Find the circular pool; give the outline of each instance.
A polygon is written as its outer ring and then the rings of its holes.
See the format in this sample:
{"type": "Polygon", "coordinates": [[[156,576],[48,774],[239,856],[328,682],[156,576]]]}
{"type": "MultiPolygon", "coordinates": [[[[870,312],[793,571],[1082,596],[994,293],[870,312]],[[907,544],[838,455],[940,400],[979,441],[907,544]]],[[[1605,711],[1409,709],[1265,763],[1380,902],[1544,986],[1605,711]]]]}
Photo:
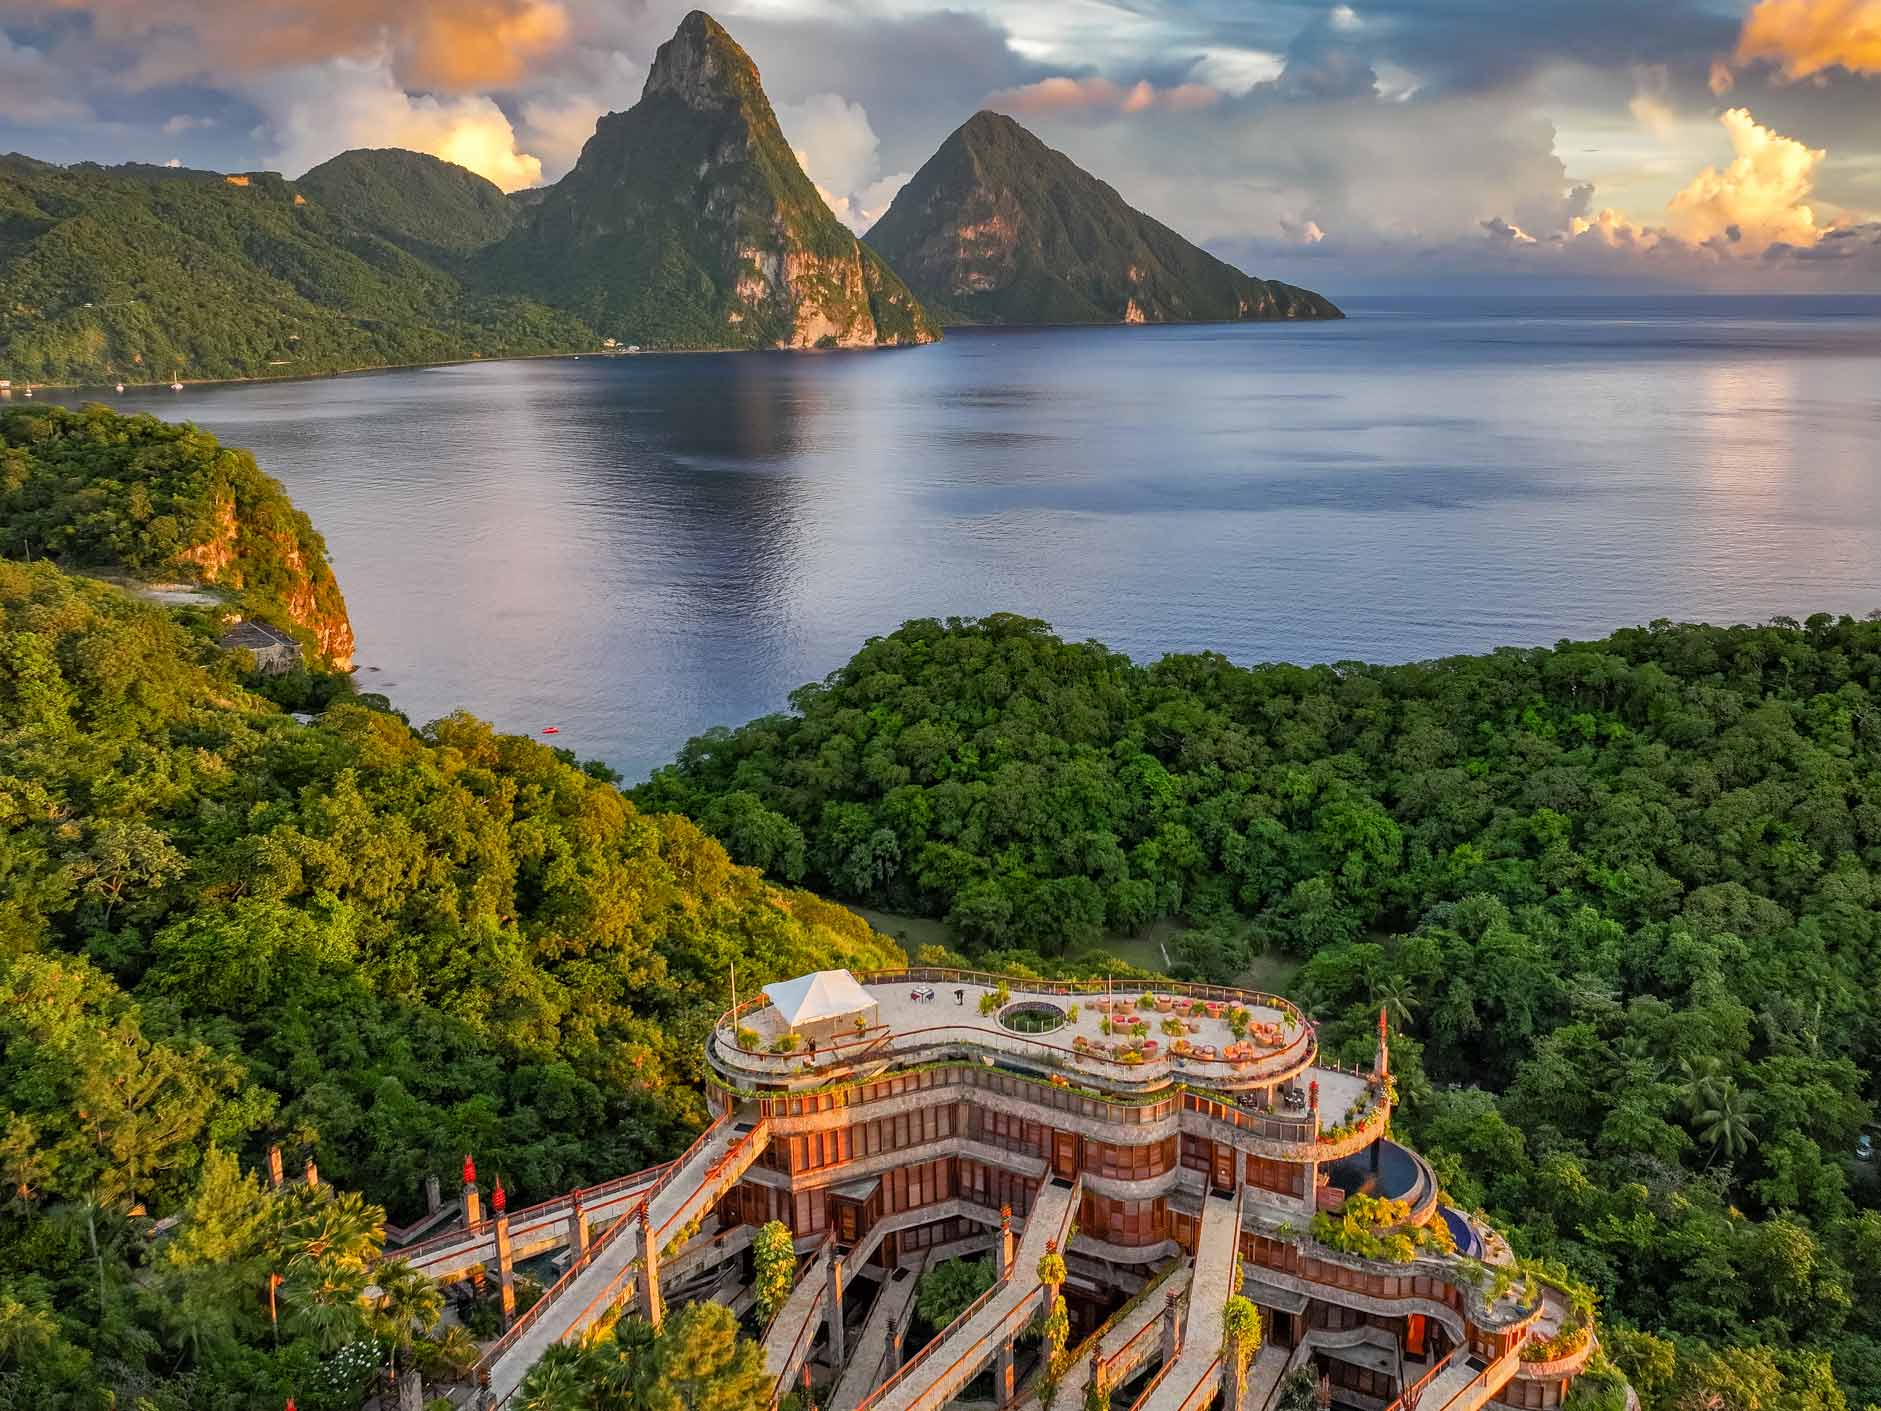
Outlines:
{"type": "Polygon", "coordinates": [[[1060,1028],[1068,1021],[1065,1011],[1057,1005],[1044,1000],[1025,1000],[1008,1005],[999,1011],[997,1020],[1001,1027],[1013,1032],[1025,1034],[1044,1034],[1060,1028]]]}

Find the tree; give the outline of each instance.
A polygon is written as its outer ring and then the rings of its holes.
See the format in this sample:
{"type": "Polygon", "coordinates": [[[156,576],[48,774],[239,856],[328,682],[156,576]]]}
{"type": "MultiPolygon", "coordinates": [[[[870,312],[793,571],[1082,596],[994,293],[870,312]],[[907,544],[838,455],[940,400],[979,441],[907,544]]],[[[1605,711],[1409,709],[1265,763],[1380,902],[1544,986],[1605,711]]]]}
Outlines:
{"type": "Polygon", "coordinates": [[[435,1326],[443,1314],[443,1295],[435,1281],[417,1271],[404,1260],[387,1260],[376,1266],[371,1277],[377,1294],[369,1293],[369,1324],[374,1334],[388,1344],[391,1354],[390,1370],[396,1379],[402,1364],[415,1380],[417,1373],[410,1363],[417,1338],[435,1326]]]}
{"type": "Polygon", "coordinates": [[[794,1283],[796,1255],[793,1239],[787,1226],[780,1221],[773,1220],[760,1227],[752,1241],[754,1269],[753,1298],[754,1310],[760,1325],[767,1325],[789,1297],[794,1283]]]}
{"type": "Polygon", "coordinates": [[[1720,1153],[1733,1160],[1748,1151],[1754,1140],[1752,1121],[1754,1105],[1750,1095],[1741,1092],[1732,1080],[1725,1079],[1720,1082],[1707,1107],[1697,1114],[1695,1120],[1701,1137],[1712,1144],[1714,1157],[1720,1153]]]}
{"type": "Polygon", "coordinates": [[[951,1323],[976,1299],[994,1284],[996,1277],[992,1261],[989,1257],[978,1259],[951,1259],[936,1265],[923,1274],[915,1296],[916,1311],[924,1323],[937,1332],[951,1323]]]}

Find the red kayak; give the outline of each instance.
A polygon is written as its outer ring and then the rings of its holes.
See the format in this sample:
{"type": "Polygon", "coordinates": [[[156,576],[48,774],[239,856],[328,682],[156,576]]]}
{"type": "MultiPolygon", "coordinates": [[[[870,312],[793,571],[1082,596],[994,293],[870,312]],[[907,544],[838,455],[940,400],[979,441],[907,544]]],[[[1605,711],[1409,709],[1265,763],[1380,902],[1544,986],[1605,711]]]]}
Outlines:
{"type": "Polygon", "coordinates": [[[542,729],[541,733],[545,735],[553,735],[559,733],[559,727],[551,726],[542,729]]]}

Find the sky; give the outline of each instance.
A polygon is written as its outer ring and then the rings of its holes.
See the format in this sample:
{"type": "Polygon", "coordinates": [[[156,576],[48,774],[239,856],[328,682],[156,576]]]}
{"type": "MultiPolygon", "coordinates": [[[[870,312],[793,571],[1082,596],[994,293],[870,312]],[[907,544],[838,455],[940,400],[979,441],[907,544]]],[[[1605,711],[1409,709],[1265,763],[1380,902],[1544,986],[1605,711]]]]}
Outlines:
{"type": "MultiPolygon", "coordinates": [[[[981,107],[1009,113],[1155,217],[1252,273],[1338,294],[1573,291],[1881,292],[1881,0],[943,0],[727,0],[712,11],[756,60],[786,135],[837,215],[863,231],[948,134],[981,107]]],[[[599,115],[635,103],[655,49],[690,7],[658,0],[19,0],[0,0],[0,147],[52,161],[139,161],[293,175],[351,146],[407,146],[461,162],[509,191],[555,180],[575,162],[599,115]]]]}

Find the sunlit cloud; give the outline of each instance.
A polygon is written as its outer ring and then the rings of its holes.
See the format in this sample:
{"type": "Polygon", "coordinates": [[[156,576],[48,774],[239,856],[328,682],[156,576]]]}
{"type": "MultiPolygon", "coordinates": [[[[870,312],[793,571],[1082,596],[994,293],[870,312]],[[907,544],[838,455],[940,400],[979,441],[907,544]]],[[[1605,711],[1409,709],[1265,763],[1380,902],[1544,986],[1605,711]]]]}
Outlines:
{"type": "Polygon", "coordinates": [[[1683,238],[1698,244],[1718,240],[1753,254],[1779,242],[1795,246],[1812,246],[1823,234],[1807,201],[1813,188],[1816,170],[1827,154],[1758,124],[1746,108],[1733,108],[1720,117],[1737,155],[1723,168],[1707,166],[1668,205],[1669,224],[1683,238]]]}
{"type": "Polygon", "coordinates": [[[1223,92],[1206,84],[1191,82],[1160,89],[1145,79],[1127,86],[1106,78],[1054,76],[1025,86],[996,93],[987,98],[987,106],[1019,115],[1084,112],[1138,113],[1154,109],[1182,111],[1208,107],[1220,100],[1223,92]]]}
{"type": "Polygon", "coordinates": [[[387,55],[368,60],[338,59],[272,76],[257,97],[269,114],[267,128],[273,143],[271,162],[292,177],[341,151],[356,147],[398,147],[428,153],[472,170],[508,192],[539,183],[543,174],[540,158],[519,149],[512,123],[492,99],[479,96],[440,97],[410,94],[398,83],[387,55]]]}
{"type": "Polygon", "coordinates": [[[1740,65],[1764,60],[1778,64],[1784,79],[1802,79],[1836,67],[1863,74],[1881,74],[1881,0],[1759,0],[1744,21],[1735,56],[1740,65]]]}

